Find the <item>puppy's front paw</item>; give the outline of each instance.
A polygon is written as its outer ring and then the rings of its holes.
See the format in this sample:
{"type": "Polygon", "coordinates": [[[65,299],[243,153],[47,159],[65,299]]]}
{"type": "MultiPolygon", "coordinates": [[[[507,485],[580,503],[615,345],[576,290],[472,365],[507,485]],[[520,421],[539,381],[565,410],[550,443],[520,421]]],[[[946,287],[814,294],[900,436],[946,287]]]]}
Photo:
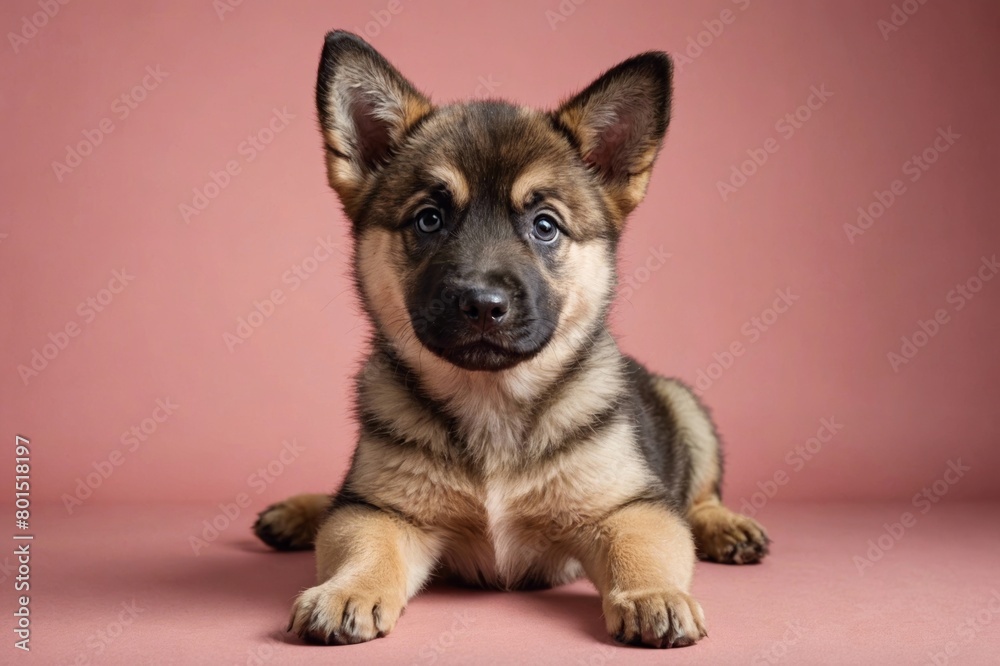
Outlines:
{"type": "Polygon", "coordinates": [[[401,594],[387,590],[352,588],[328,582],[301,592],[294,605],[288,630],[308,641],[323,644],[351,644],[365,642],[389,634],[405,607],[405,597],[401,594]]]}
{"type": "Polygon", "coordinates": [[[700,605],[690,596],[678,590],[665,589],[658,591],[645,591],[636,593],[620,592],[609,594],[603,604],[608,630],[618,642],[659,648],[682,647],[691,645],[707,634],[704,623],[704,616],[700,605]]]}

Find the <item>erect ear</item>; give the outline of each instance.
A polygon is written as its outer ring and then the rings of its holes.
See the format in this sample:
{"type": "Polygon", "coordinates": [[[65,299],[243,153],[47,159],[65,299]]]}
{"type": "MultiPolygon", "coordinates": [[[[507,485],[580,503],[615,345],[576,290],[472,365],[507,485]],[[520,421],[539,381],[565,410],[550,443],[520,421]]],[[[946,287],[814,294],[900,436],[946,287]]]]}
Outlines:
{"type": "Polygon", "coordinates": [[[413,87],[390,63],[362,39],[344,30],[327,33],[319,67],[316,89],[318,115],[326,149],[329,182],[339,195],[349,215],[353,217],[357,213],[366,188],[375,173],[391,156],[410,128],[433,109],[430,101],[413,87]]]}
{"type": "Polygon", "coordinates": [[[670,114],[672,66],[669,56],[661,52],[648,52],[629,59],[609,70],[581,92],[564,103],[554,114],[555,118],[573,137],[583,160],[598,173],[621,220],[642,200],[651,174],[651,170],[666,131],[670,114]]]}

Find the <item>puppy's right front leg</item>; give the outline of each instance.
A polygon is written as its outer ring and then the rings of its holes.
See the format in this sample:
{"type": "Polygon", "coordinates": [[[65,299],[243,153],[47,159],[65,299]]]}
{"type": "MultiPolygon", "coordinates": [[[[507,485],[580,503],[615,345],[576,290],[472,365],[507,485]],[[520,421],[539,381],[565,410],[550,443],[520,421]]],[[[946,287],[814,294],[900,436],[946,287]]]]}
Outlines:
{"type": "Polygon", "coordinates": [[[394,626],[407,602],[423,585],[435,565],[440,549],[438,540],[395,515],[363,504],[336,508],[321,527],[316,539],[317,570],[320,584],[301,593],[294,604],[289,630],[310,641],[329,644],[348,644],[364,642],[386,635],[394,626]]]}

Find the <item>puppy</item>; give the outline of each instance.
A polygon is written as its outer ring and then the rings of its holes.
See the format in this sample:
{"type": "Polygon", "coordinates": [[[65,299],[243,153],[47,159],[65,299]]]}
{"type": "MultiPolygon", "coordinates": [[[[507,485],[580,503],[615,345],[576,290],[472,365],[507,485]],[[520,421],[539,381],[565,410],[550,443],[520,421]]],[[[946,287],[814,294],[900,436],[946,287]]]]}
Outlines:
{"type": "Polygon", "coordinates": [[[626,217],[641,201],[669,122],[672,66],[667,54],[651,51],[620,63],[551,113],[493,100],[436,107],[365,41],[348,32],[327,34],[318,73],[316,97],[329,181],[352,224],[356,287],[373,328],[371,350],[355,386],[359,437],[349,471],[336,494],[296,496],[263,511],[255,526],[256,535],[278,550],[316,548],[319,585],[303,591],[294,603],[289,630],[311,641],[342,644],[368,641],[391,632],[408,600],[434,575],[492,588],[517,589],[558,585],[586,575],[599,590],[608,631],[619,642],[657,647],[688,646],[706,635],[702,608],[689,594],[696,557],[723,563],[757,563],[767,554],[769,539],[758,523],[720,504],[721,460],[719,440],[709,415],[683,383],[653,373],[621,352],[605,326],[616,290],[616,250],[626,217]]]}

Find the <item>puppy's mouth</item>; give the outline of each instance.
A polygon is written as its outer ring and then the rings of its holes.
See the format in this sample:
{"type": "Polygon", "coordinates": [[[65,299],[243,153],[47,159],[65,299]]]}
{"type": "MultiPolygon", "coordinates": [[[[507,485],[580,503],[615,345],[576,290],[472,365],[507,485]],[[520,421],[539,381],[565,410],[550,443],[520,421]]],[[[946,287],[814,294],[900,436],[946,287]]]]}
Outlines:
{"type": "Polygon", "coordinates": [[[436,355],[454,365],[465,370],[495,372],[508,369],[530,359],[539,353],[545,344],[515,344],[495,339],[491,336],[483,336],[476,339],[466,340],[455,344],[446,346],[424,343],[425,347],[436,355]]]}

